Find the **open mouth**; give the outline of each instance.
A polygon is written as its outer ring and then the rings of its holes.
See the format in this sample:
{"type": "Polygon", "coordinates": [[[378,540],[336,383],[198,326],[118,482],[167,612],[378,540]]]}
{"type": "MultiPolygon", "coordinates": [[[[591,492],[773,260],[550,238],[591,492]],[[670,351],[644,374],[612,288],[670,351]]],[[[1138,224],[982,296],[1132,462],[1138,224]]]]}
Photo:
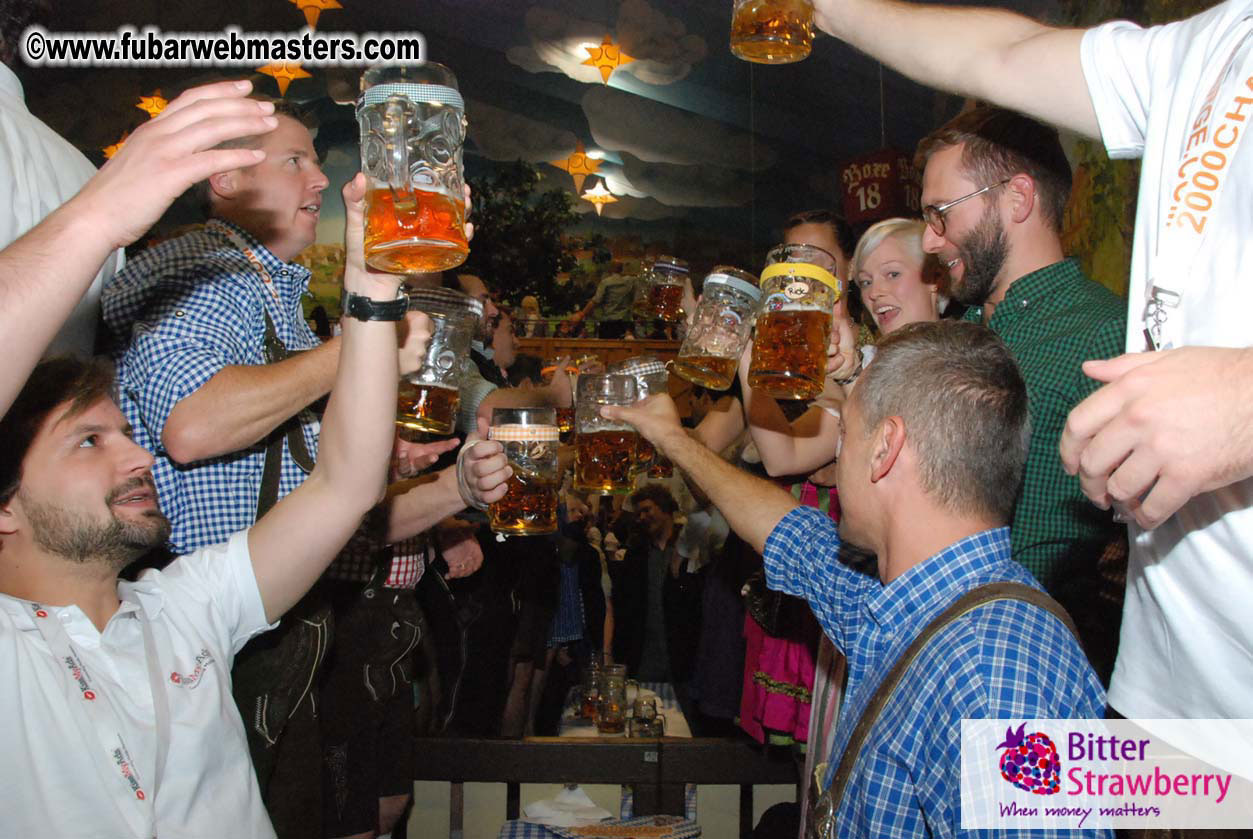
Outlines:
{"type": "Polygon", "coordinates": [[[876,317],[880,323],[887,322],[893,319],[900,311],[899,307],[885,305],[876,308],[874,311],[876,317]]]}
{"type": "Polygon", "coordinates": [[[308,213],[316,217],[320,211],[320,204],[310,204],[300,207],[301,211],[308,213]]]}
{"type": "Polygon", "coordinates": [[[121,487],[114,491],[107,500],[111,506],[141,506],[156,505],[156,494],[155,487],[150,480],[139,479],[121,487]]]}

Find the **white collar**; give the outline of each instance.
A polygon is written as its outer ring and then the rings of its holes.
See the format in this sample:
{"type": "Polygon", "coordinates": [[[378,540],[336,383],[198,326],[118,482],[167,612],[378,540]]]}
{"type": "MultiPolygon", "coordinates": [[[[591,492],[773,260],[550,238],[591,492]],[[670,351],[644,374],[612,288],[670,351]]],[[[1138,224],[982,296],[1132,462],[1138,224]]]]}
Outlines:
{"type": "Polygon", "coordinates": [[[25,104],[24,91],[20,80],[17,76],[7,65],[0,63],[0,94],[10,96],[25,104]]]}

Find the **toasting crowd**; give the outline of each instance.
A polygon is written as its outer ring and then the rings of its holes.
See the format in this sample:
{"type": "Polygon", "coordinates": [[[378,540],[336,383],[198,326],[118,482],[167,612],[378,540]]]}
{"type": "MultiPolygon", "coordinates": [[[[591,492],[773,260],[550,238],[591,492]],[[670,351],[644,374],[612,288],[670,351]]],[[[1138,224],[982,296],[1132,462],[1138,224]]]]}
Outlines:
{"type": "MultiPolygon", "coordinates": [[[[473,531],[448,519],[468,507],[484,509],[511,551],[527,552],[593,495],[627,495],[647,446],[697,498],[691,512],[715,510],[761,562],[767,587],[803,600],[823,631],[808,689],[842,692],[840,705],[814,703],[805,720],[810,745],[802,812],[781,833],[852,837],[960,834],[960,720],[968,718],[1253,718],[1250,632],[1253,382],[1239,270],[1250,227],[1238,183],[1250,180],[1249,156],[1236,156],[1249,97],[1251,0],[1229,0],[1190,20],[1149,30],[1117,22],[1086,31],[1053,29],[1006,12],[870,0],[818,0],[820,27],[918,80],[989,102],[941,126],[920,144],[923,220],[885,220],[859,238],[825,212],[794,216],[760,274],[721,265],[700,283],[662,282],[690,319],[674,370],[709,394],[699,422],[684,429],[668,390],[668,369],[647,359],[513,388],[475,352],[497,334],[497,311],[484,280],[452,271],[473,241],[461,179],[462,99],[444,68],[367,71],[359,104],[365,173],[347,183],[342,336],[317,340],[300,311],[309,273],[292,261],[313,239],[326,181],[301,116],[231,81],[192,89],[175,99],[70,199],[0,253],[0,325],[10,360],[0,372],[0,697],[10,713],[0,819],[14,836],[386,836],[408,804],[414,737],[410,660],[423,624],[413,588],[424,574],[467,577],[484,561],[473,531]],[[1128,305],[1085,277],[1059,243],[1071,172],[1048,122],[1102,140],[1112,155],[1144,157],[1128,305]],[[40,357],[107,258],[144,234],[175,198],[194,188],[209,222],[141,253],[104,284],[103,317],[114,363],[40,357]],[[431,156],[426,189],[380,190],[397,179],[370,144],[410,144],[395,126],[425,124],[404,108],[433,108],[448,145],[431,156]],[[1172,202],[1190,189],[1185,156],[1195,146],[1224,156],[1196,236],[1172,202]],[[719,456],[746,433],[769,476],[791,476],[792,492],[719,456]],[[376,224],[408,213],[425,220],[420,245],[376,224]],[[1127,562],[1121,633],[1104,571],[1127,562]],[[396,425],[459,438],[414,443],[396,436],[396,425]],[[846,307],[853,287],[869,322],[855,326],[846,307]],[[139,558],[151,565],[132,580],[118,577],[139,558]]],[[[674,561],[673,497],[646,488],[631,495],[645,548],[629,568],[602,536],[610,620],[578,628],[641,671],[674,676],[665,597],[692,565],[674,561]]],[[[567,640],[555,618],[532,646],[567,640]]],[[[588,606],[599,588],[565,579],[588,606]]]]}

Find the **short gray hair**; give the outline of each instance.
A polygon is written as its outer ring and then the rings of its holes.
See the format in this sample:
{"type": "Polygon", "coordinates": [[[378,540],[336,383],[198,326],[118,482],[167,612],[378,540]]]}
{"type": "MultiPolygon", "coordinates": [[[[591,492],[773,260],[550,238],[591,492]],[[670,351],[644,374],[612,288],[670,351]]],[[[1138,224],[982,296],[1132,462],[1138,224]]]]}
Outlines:
{"type": "Polygon", "coordinates": [[[1007,347],[995,333],[981,325],[969,322],[943,321],[910,324],[887,335],[879,342],[873,362],[867,367],[853,393],[862,412],[866,434],[871,434],[887,417],[900,416],[920,464],[921,486],[940,506],[959,514],[987,515],[998,522],[1009,523],[1021,486],[1030,435],[1029,405],[1024,380],[1007,347]]]}

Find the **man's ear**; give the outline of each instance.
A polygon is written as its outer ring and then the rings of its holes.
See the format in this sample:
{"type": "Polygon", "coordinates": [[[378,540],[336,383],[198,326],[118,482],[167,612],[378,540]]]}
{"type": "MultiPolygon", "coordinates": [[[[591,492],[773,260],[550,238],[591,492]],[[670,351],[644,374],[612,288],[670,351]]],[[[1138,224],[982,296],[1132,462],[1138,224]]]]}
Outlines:
{"type": "Polygon", "coordinates": [[[1016,223],[1021,223],[1027,220],[1038,205],[1038,199],[1035,181],[1028,175],[1020,173],[1011,178],[1006,188],[1010,196],[1012,220],[1016,223]]]}
{"type": "Polygon", "coordinates": [[[17,503],[17,494],[16,493],[7,501],[0,504],[0,537],[13,535],[18,529],[18,517],[14,508],[17,503]]]}
{"type": "Polygon", "coordinates": [[[905,443],[906,432],[903,420],[900,416],[890,416],[881,422],[875,433],[870,455],[871,481],[876,482],[886,477],[896,464],[905,443]]]}
{"type": "Polygon", "coordinates": [[[208,179],[210,192],[222,198],[233,198],[240,188],[238,170],[230,170],[212,175],[208,179]]]}

